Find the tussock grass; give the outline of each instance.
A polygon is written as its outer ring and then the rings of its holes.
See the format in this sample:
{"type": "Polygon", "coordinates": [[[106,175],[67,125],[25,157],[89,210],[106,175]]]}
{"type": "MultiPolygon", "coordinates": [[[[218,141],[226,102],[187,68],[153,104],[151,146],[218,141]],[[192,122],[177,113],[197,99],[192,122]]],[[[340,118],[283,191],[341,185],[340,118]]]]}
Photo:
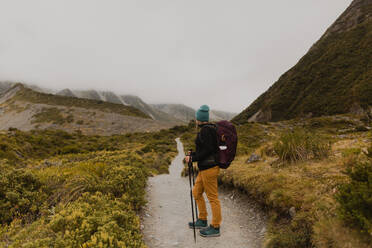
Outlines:
{"type": "Polygon", "coordinates": [[[330,150],[330,144],[325,140],[313,133],[308,132],[303,129],[294,129],[296,130],[286,132],[282,134],[278,140],[274,145],[274,152],[278,155],[280,160],[284,162],[298,162],[307,160],[312,159],[319,159],[328,157],[330,150]]]}

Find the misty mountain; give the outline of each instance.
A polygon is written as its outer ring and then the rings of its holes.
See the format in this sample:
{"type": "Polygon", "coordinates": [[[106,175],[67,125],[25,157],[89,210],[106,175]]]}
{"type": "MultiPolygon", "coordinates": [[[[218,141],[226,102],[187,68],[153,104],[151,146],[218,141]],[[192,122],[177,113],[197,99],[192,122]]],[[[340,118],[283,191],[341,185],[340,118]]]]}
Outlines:
{"type": "Polygon", "coordinates": [[[0,82],[0,95],[9,89],[14,85],[14,83],[8,82],[0,82]]]}
{"type": "Polygon", "coordinates": [[[339,114],[353,112],[353,113],[372,112],[372,15],[372,0],[354,0],[348,8],[313,46],[303,58],[292,68],[281,76],[277,82],[234,119],[237,123],[243,123],[249,121],[275,121],[307,116],[317,116],[339,114]]]}
{"type": "Polygon", "coordinates": [[[153,119],[155,120],[162,121],[170,122],[174,124],[182,124],[182,121],[168,114],[153,108],[142,100],[140,97],[131,95],[118,95],[112,92],[108,91],[84,90],[75,90],[65,89],[56,93],[59,95],[82,98],[101,101],[114,103],[118,104],[122,104],[127,106],[131,106],[140,110],[145,113],[153,119]]]}
{"type": "Polygon", "coordinates": [[[159,110],[164,112],[175,117],[176,118],[181,120],[185,122],[189,122],[191,120],[195,119],[195,110],[192,108],[182,104],[151,104],[152,107],[159,110]]]}
{"type": "MultiPolygon", "coordinates": [[[[196,110],[192,108],[182,104],[152,104],[151,106],[162,111],[171,115],[186,122],[188,122],[191,120],[195,119],[195,114],[196,110]]],[[[211,121],[230,120],[236,115],[236,114],[228,112],[215,110],[211,110],[210,113],[210,117],[211,121]]]]}
{"type": "MultiPolygon", "coordinates": [[[[127,106],[131,106],[141,111],[150,117],[155,120],[166,122],[177,125],[195,119],[195,110],[192,108],[182,104],[148,104],[141,99],[140,97],[132,95],[119,95],[109,91],[85,90],[78,90],[64,89],[53,94],[59,96],[72,97],[113,103],[127,106]]],[[[212,121],[229,120],[233,118],[236,114],[228,112],[215,110],[211,110],[210,115],[212,121]]],[[[50,94],[52,90],[42,88],[37,86],[29,85],[24,85],[38,92],[50,94]]],[[[8,89],[15,84],[13,83],[0,83],[0,94],[2,89],[8,89]]]]}
{"type": "Polygon", "coordinates": [[[64,89],[62,90],[57,92],[56,94],[61,96],[76,97],[78,97],[69,89],[64,89]]]}
{"type": "Polygon", "coordinates": [[[29,88],[21,84],[16,84],[0,94],[0,129],[5,130],[11,127],[26,131],[34,129],[58,129],[70,132],[80,131],[85,134],[94,135],[100,135],[121,134],[131,132],[140,132],[153,131],[173,127],[176,123],[155,120],[135,107],[97,100],[43,93],[29,88]]]}
{"type": "Polygon", "coordinates": [[[226,112],[227,111],[213,110],[213,108],[210,112],[210,116],[211,120],[215,121],[226,120],[230,120],[234,118],[237,114],[236,113],[226,112]]]}

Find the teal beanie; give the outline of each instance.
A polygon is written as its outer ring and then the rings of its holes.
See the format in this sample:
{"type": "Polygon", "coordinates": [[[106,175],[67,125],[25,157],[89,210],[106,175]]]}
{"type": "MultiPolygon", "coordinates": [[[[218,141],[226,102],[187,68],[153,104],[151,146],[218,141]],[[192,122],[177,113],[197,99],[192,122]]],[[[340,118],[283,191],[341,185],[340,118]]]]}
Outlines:
{"type": "Polygon", "coordinates": [[[202,105],[196,112],[196,120],[203,122],[208,122],[209,120],[209,107],[206,105],[202,105]]]}

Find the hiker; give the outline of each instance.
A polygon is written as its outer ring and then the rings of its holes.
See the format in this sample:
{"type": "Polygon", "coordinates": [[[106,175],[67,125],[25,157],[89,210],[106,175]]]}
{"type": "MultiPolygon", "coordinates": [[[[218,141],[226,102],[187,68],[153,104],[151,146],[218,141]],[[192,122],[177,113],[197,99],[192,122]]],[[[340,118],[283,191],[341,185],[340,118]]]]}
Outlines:
{"type": "MultiPolygon", "coordinates": [[[[220,169],[218,164],[216,161],[216,157],[218,149],[216,127],[211,123],[209,123],[209,108],[207,105],[203,105],[196,111],[196,124],[200,128],[195,141],[196,151],[186,156],[185,161],[189,163],[191,154],[192,162],[197,162],[199,172],[194,186],[192,192],[199,210],[199,215],[195,224],[195,229],[201,229],[199,232],[202,237],[215,237],[220,236],[220,226],[222,218],[221,215],[221,206],[218,197],[218,184],[217,179],[220,169]],[[205,192],[210,203],[212,211],[212,221],[210,226],[208,228],[207,217],[207,212],[206,205],[203,194],[205,192]]],[[[193,222],[190,222],[188,227],[193,228],[193,222]]]]}

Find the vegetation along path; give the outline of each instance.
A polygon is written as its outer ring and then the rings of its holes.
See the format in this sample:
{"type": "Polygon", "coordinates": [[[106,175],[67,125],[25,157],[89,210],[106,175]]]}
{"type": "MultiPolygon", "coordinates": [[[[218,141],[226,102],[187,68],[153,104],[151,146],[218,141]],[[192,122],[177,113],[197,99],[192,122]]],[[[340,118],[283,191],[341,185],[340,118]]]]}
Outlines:
{"type": "MultiPolygon", "coordinates": [[[[219,197],[221,201],[223,218],[221,230],[221,237],[207,239],[197,235],[197,244],[195,245],[193,237],[193,231],[187,227],[187,222],[191,220],[191,208],[188,178],[182,178],[181,173],[183,166],[182,160],[184,156],[183,144],[177,138],[178,155],[173,161],[170,167],[170,173],[166,175],[159,175],[149,179],[147,190],[147,197],[148,203],[143,212],[143,219],[142,226],[146,245],[151,248],[154,247],[201,247],[206,248],[211,247],[215,248],[222,247],[256,248],[261,246],[262,240],[266,230],[266,223],[264,215],[255,204],[246,197],[233,190],[221,189],[219,197]]],[[[207,213],[211,213],[210,208],[207,213]]]]}

